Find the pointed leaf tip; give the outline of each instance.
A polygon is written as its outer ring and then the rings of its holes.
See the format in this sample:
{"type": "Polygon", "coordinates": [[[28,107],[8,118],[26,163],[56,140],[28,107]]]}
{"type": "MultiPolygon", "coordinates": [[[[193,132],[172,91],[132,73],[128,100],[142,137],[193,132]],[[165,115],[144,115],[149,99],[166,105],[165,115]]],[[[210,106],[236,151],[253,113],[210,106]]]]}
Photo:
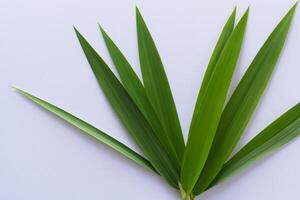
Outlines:
{"type": "Polygon", "coordinates": [[[99,24],[98,25],[98,26],[100,30],[103,37],[108,36],[106,32],[103,27],[99,24]]]}
{"type": "Polygon", "coordinates": [[[237,9],[237,5],[236,5],[233,10],[232,13],[235,17],[236,15],[237,9]]]}
{"type": "Polygon", "coordinates": [[[73,28],[76,33],[79,32],[75,26],[73,24],[73,28]]]}
{"type": "Polygon", "coordinates": [[[100,23],[97,23],[98,26],[101,31],[104,30],[100,23]]]}
{"type": "Polygon", "coordinates": [[[299,0],[297,0],[294,5],[293,7],[297,7],[299,0]]]}
{"type": "Polygon", "coordinates": [[[75,32],[78,39],[81,39],[79,38],[83,39],[83,37],[81,33],[79,32],[77,28],[73,26],[75,32]]]}
{"type": "Polygon", "coordinates": [[[250,5],[249,5],[246,10],[242,18],[247,17],[248,18],[250,10],[250,5]]]}
{"type": "Polygon", "coordinates": [[[139,10],[138,6],[135,7],[136,13],[137,16],[141,16],[141,14],[139,10]]]}

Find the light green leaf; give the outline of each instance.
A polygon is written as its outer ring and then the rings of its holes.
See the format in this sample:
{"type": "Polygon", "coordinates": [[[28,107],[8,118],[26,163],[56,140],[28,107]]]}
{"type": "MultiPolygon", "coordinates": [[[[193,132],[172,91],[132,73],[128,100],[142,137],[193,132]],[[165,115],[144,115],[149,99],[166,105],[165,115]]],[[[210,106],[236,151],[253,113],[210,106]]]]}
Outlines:
{"type": "Polygon", "coordinates": [[[200,102],[203,100],[205,92],[199,92],[201,91],[205,91],[212,76],[214,69],[215,71],[216,64],[227,41],[231,34],[233,30],[235,21],[236,13],[236,6],[235,8],[228,19],[220,35],[218,40],[211,57],[204,76],[198,95],[195,108],[194,111],[193,117],[196,117],[198,112],[199,112],[200,106],[200,102]]]}
{"type": "Polygon", "coordinates": [[[240,21],[233,31],[225,45],[225,46],[217,62],[214,70],[208,83],[207,88],[205,88],[199,93],[204,92],[203,99],[199,99],[199,111],[195,115],[191,123],[186,150],[184,156],[183,165],[181,173],[181,182],[182,186],[187,193],[191,192],[203,168],[213,141],[214,137],[221,115],[228,90],[232,77],[240,52],[243,40],[248,17],[248,8],[240,21]]]}
{"type": "Polygon", "coordinates": [[[166,133],[163,128],[161,123],[158,118],[156,113],[153,108],[148,98],[144,87],[136,74],[125,57],[109,36],[108,36],[104,30],[100,27],[103,37],[112,59],[117,70],[119,74],[124,87],[135,103],[147,120],[154,130],[157,136],[165,147],[168,152],[174,160],[178,160],[176,151],[171,141],[166,133]]]}
{"type": "Polygon", "coordinates": [[[174,101],[172,95],[171,91],[165,71],[160,57],[151,35],[138,9],[136,9],[136,15],[137,31],[138,39],[139,55],[142,74],[143,79],[146,92],[149,99],[160,120],[165,131],[168,135],[169,140],[171,141],[176,151],[179,160],[181,164],[181,162],[185,146],[183,137],[177,113],[174,101]]]}
{"type": "Polygon", "coordinates": [[[274,30],[262,47],[256,56],[231,97],[222,114],[221,118],[213,144],[211,148],[210,153],[200,177],[194,189],[194,194],[199,194],[205,190],[217,175],[237,144],[257,105],[268,83],[276,64],[285,41],[292,19],[296,7],[294,6],[282,20],[274,30]]]}
{"type": "Polygon", "coordinates": [[[295,138],[300,135],[300,104],[298,104],[292,108],[281,116],[267,127],[260,133],[255,137],[236,154],[226,163],[215,179],[210,186],[211,187],[217,184],[243,169],[250,166],[251,164],[265,156],[270,154],[295,138]]]}
{"type": "Polygon", "coordinates": [[[63,110],[53,105],[26,92],[17,88],[16,89],[17,91],[24,96],[55,115],[81,130],[85,133],[91,136],[101,142],[105,144],[126,157],[131,160],[143,167],[157,173],[149,161],[131,149],[115,139],[103,132],[91,125],[82,120],[63,110]]]}
{"type": "Polygon", "coordinates": [[[115,111],[133,139],[156,170],[174,187],[178,187],[179,171],[176,163],[167,152],[165,148],[157,137],[150,125],[147,121],[125,89],[106,64],[80,33],[75,29],[82,48],[92,69],[99,84],[115,111]]]}

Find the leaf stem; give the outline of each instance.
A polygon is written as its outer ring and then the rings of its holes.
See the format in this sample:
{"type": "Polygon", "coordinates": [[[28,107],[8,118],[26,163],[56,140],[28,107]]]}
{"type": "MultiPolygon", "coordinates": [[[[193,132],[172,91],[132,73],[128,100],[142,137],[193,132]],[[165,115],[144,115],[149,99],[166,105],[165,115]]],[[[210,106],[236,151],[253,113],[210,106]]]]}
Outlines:
{"type": "Polygon", "coordinates": [[[179,182],[179,187],[182,200],[195,200],[195,196],[192,194],[187,194],[182,187],[182,186],[179,182]]]}
{"type": "Polygon", "coordinates": [[[184,197],[182,197],[182,200],[195,200],[195,197],[192,195],[187,195],[184,197]]]}

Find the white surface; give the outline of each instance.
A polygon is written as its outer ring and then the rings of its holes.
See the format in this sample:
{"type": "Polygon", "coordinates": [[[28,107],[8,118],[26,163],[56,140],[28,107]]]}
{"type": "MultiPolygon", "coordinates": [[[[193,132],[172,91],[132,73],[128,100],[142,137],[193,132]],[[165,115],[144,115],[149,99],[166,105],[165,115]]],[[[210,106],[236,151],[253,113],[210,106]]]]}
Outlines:
{"type": "MultiPolygon", "coordinates": [[[[147,1],[113,0],[53,0],[49,1],[27,0],[1,0],[0,5],[0,114],[0,200],[61,200],[138,199],[149,200],[158,199],[171,200],[178,199],[177,194],[157,177],[139,167],[86,136],[79,131],[39,108],[23,98],[11,89],[9,85],[16,85],[56,104],[93,124],[131,146],[135,148],[98,87],[75,36],[72,25],[76,26],[96,48],[109,64],[112,64],[96,25],[100,22],[123,51],[139,74],[135,24],[135,5],[138,5],[153,35],[165,66],[177,106],[183,130],[186,137],[198,89],[209,58],[221,28],[234,6],[238,4],[238,17],[250,3],[251,9],[245,42],[238,68],[233,81],[234,87],[263,42],[274,27],[292,5],[294,0],[277,1],[271,0],[192,1],[156,0],[147,1]]],[[[208,200],[264,200],[299,199],[300,170],[300,140],[298,138],[279,152],[205,194],[199,199],[208,200]]],[[[299,75],[300,10],[298,8],[289,36],[286,47],[270,84],[241,142],[242,145],[282,113],[300,100],[299,75]]]]}

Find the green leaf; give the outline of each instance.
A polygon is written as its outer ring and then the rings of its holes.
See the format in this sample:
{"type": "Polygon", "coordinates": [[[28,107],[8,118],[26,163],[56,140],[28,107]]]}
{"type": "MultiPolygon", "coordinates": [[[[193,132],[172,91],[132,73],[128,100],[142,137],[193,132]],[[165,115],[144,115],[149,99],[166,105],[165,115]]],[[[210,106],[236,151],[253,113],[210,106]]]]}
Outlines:
{"type": "MultiPolygon", "coordinates": [[[[135,103],[147,120],[152,127],[157,136],[165,147],[168,152],[174,160],[178,160],[176,151],[171,141],[166,133],[163,128],[161,123],[158,118],[156,113],[153,108],[147,96],[145,89],[143,85],[134,71],[125,57],[119,49],[112,40],[100,26],[103,37],[112,59],[120,77],[124,87],[135,103]]],[[[178,163],[179,166],[179,160],[178,163]]]]}
{"type": "Polygon", "coordinates": [[[106,64],[80,33],[75,29],[78,39],[98,82],[115,111],[133,139],[140,148],[146,157],[154,167],[168,182],[168,183],[174,187],[178,187],[179,169],[175,161],[171,159],[165,148],[161,143],[154,132],[150,125],[147,121],[125,89],[106,64]]]}
{"type": "Polygon", "coordinates": [[[249,9],[247,10],[230,36],[216,64],[215,68],[207,85],[200,93],[203,92],[203,99],[198,99],[199,103],[199,111],[195,113],[191,123],[188,141],[184,157],[182,170],[181,173],[181,182],[182,186],[187,193],[191,192],[202,170],[208,155],[221,115],[228,90],[232,77],[239,55],[244,35],[247,22],[249,9]]]}
{"type": "Polygon", "coordinates": [[[131,149],[115,139],[103,132],[91,125],[82,120],[63,110],[53,105],[26,92],[17,88],[15,88],[18,92],[30,100],[54,114],[67,122],[81,130],[85,133],[91,136],[101,142],[105,144],[134,162],[147,169],[151,170],[156,173],[157,173],[149,161],[131,149]]]}
{"type": "Polygon", "coordinates": [[[270,154],[295,138],[300,135],[300,104],[298,104],[292,108],[281,116],[267,127],[260,133],[255,137],[236,154],[226,163],[215,179],[210,186],[211,187],[217,184],[243,169],[250,166],[251,164],[265,156],[270,154]]]}
{"type": "Polygon", "coordinates": [[[283,47],[292,19],[296,7],[294,6],[282,20],[274,30],[262,47],[256,56],[231,97],[222,114],[221,118],[213,144],[211,148],[210,153],[200,177],[194,189],[194,194],[199,194],[205,190],[213,180],[221,169],[223,165],[231,154],[239,140],[251,117],[269,81],[283,47]]]}
{"type": "Polygon", "coordinates": [[[171,141],[176,151],[179,160],[181,164],[181,162],[185,146],[177,112],[168,81],[162,62],[156,47],[149,31],[138,9],[136,9],[136,15],[137,31],[138,39],[139,55],[142,74],[146,92],[149,99],[160,120],[165,131],[168,135],[169,140],[171,141]]]}
{"type": "Polygon", "coordinates": [[[208,65],[202,82],[201,87],[198,94],[196,105],[194,111],[193,117],[196,117],[198,112],[199,112],[200,107],[200,103],[204,97],[205,92],[199,92],[201,91],[205,91],[212,76],[214,69],[215,71],[216,64],[227,41],[231,34],[233,30],[235,21],[236,13],[236,6],[235,8],[229,17],[220,35],[216,45],[214,49],[208,65]]]}

